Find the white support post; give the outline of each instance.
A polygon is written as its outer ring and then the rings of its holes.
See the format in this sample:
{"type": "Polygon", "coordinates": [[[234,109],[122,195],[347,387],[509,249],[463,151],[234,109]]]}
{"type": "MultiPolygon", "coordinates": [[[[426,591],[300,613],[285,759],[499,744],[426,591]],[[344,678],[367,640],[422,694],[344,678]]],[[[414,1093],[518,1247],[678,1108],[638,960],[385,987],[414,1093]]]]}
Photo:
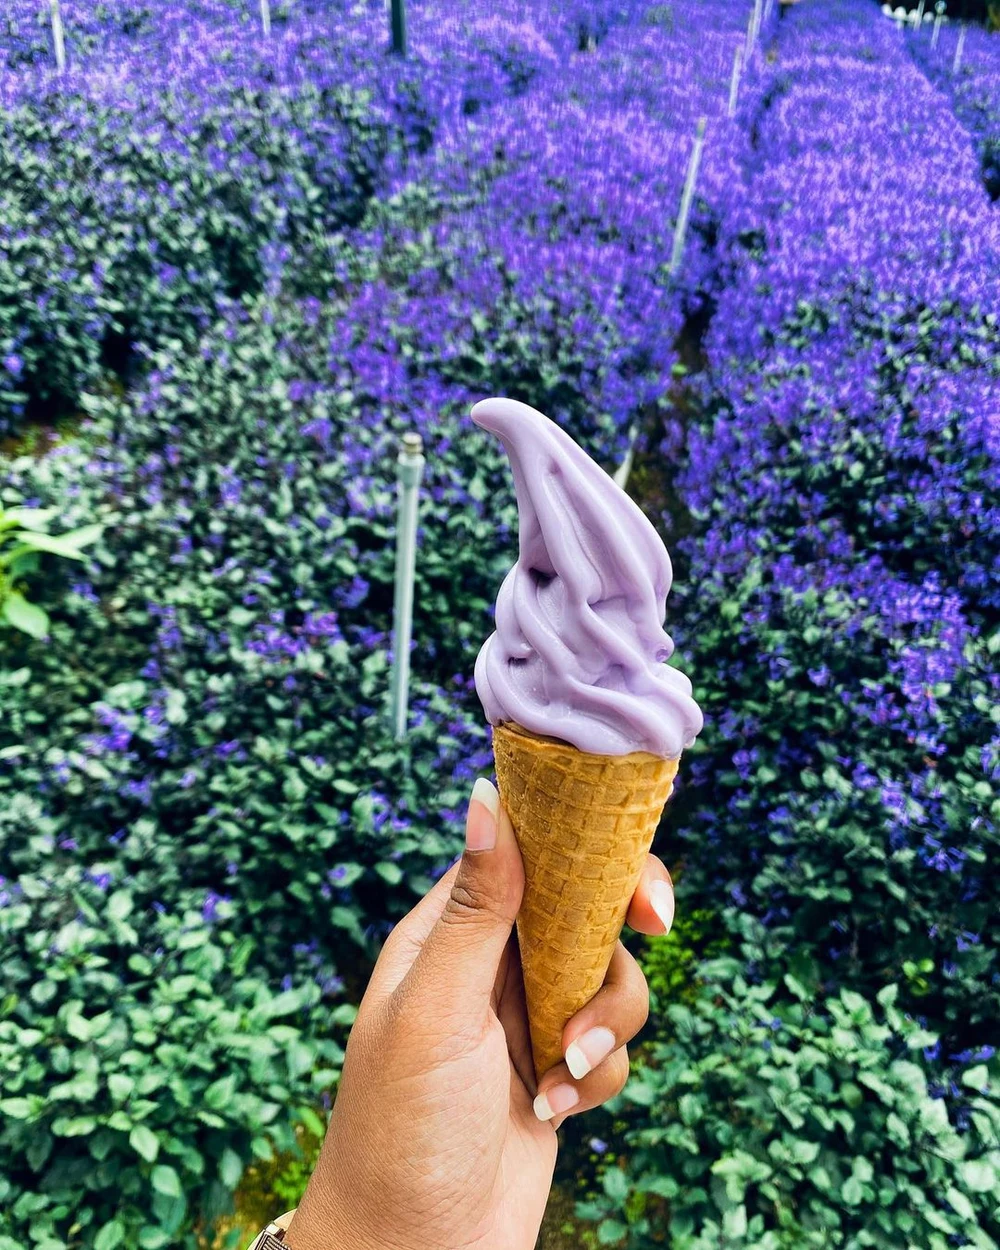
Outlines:
{"type": "Polygon", "coordinates": [[[393,725],[396,741],[405,739],[407,721],[410,643],[411,639],[416,553],[416,537],[420,483],[425,462],[420,434],[407,432],[403,437],[397,461],[397,528],[393,641],[393,667],[391,689],[393,725]]]}
{"type": "Polygon", "coordinates": [[[919,0],[918,6],[915,12],[914,21],[914,28],[919,31],[922,26],[925,7],[925,0],[919,0]]]}
{"type": "Polygon", "coordinates": [[[707,119],[703,117],[699,120],[689,163],[673,238],[672,253],[669,268],[670,276],[675,275],[680,266],[688,220],[693,199],[696,180],[704,143],[707,119]]]}
{"type": "Polygon", "coordinates": [[[615,483],[624,489],[627,484],[633,464],[635,447],[638,436],[638,427],[634,422],[629,429],[629,442],[625,457],[613,476],[615,483]]]}
{"type": "Polygon", "coordinates": [[[57,68],[60,73],[64,71],[66,63],[64,33],[59,4],[59,0],[50,0],[50,11],[54,48],[57,68]]]}
{"type": "Polygon", "coordinates": [[[733,117],[736,111],[742,63],[743,47],[742,42],[735,49],[730,85],[727,112],[728,117],[733,117]]]}
{"type": "Polygon", "coordinates": [[[262,27],[263,33],[265,37],[269,37],[271,30],[271,17],[269,0],[260,0],[260,7],[262,27]]]}
{"type": "Polygon", "coordinates": [[[754,44],[754,11],[752,11],[748,20],[747,33],[745,39],[745,44],[744,65],[749,66],[754,44]]]}
{"type": "Polygon", "coordinates": [[[963,21],[959,34],[954,56],[952,67],[952,73],[957,73],[961,65],[963,51],[966,32],[966,25],[963,21]]]}

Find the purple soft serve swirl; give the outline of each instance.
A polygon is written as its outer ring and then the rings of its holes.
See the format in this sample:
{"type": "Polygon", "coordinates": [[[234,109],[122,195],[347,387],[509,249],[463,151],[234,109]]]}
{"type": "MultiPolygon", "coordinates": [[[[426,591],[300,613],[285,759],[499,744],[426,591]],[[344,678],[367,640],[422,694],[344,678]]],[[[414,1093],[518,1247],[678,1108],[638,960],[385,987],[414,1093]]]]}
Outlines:
{"type": "Polygon", "coordinates": [[[491,725],[512,721],[535,733],[561,739],[588,753],[616,755],[642,750],[672,760],[693,742],[703,723],[688,677],[665,663],[675,648],[662,627],[672,574],[669,556],[653,525],[620,486],[550,419],[526,404],[506,398],[488,398],[472,407],[472,420],[501,439],[511,464],[519,512],[519,558],[499,589],[495,618],[496,630],[482,646],[475,668],[476,688],[491,725]]]}

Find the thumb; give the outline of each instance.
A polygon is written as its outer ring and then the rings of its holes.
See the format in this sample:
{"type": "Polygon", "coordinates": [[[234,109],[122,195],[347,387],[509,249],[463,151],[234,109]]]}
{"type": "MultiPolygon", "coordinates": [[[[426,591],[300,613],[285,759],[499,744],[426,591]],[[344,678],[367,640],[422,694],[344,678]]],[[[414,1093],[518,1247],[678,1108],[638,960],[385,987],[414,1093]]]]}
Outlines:
{"type": "Polygon", "coordinates": [[[459,1016],[486,1015],[501,959],[511,932],[524,891],[524,870],[512,826],[493,784],[482,778],[475,782],[467,815],[466,845],[449,894],[410,970],[411,991],[454,1021],[459,1016]]]}

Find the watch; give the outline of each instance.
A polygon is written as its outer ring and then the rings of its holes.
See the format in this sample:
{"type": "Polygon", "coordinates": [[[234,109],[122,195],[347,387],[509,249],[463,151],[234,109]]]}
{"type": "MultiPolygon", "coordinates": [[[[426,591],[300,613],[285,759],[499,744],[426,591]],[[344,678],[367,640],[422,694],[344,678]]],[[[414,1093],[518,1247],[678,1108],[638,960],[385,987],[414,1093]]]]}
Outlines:
{"type": "Polygon", "coordinates": [[[246,1250],[282,1250],[285,1246],[284,1238],[295,1213],[294,1208],[269,1224],[248,1246],[246,1250]]]}

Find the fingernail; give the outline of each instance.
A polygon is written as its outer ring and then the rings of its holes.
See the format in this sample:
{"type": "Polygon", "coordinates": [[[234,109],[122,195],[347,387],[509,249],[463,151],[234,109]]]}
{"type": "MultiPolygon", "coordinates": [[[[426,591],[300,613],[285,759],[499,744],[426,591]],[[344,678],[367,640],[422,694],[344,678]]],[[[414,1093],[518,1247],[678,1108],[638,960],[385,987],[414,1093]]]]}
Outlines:
{"type": "Polygon", "coordinates": [[[664,935],[670,931],[674,919],[675,909],[675,901],[673,888],[669,882],[662,880],[655,880],[649,887],[648,893],[650,905],[658,918],[664,926],[664,935]]]}
{"type": "Polygon", "coordinates": [[[538,1095],[534,1100],[533,1108],[537,1118],[542,1121],[551,1120],[554,1116],[562,1114],[568,1111],[578,1103],[580,1097],[578,1091],[572,1086],[568,1084],[558,1084],[547,1091],[538,1095]]]}
{"type": "Polygon", "coordinates": [[[466,846],[467,851],[488,851],[495,847],[497,839],[497,815],[499,808],[499,796],[494,786],[486,778],[478,778],[475,783],[472,793],[467,817],[466,846]]]}
{"type": "Polygon", "coordinates": [[[589,1030],[568,1047],[565,1054],[565,1060],[572,1076],[578,1080],[582,1078],[613,1052],[615,1045],[615,1036],[611,1030],[603,1027],[597,1027],[589,1030]]]}

